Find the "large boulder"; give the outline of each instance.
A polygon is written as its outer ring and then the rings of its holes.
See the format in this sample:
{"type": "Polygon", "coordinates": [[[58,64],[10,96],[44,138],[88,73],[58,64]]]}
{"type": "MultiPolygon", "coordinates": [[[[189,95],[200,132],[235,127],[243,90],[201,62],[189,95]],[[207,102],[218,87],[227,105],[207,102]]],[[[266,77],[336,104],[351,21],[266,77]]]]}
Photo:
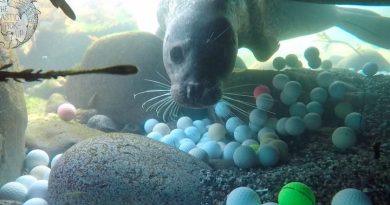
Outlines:
{"type": "Polygon", "coordinates": [[[156,118],[162,121],[164,115],[166,120],[170,120],[182,114],[189,115],[193,118],[204,118],[207,114],[207,110],[180,109],[179,113],[175,113],[175,107],[167,101],[162,101],[164,98],[169,99],[170,96],[163,96],[162,94],[169,93],[169,82],[164,67],[162,57],[162,40],[152,34],[141,32],[127,32],[106,36],[93,43],[87,51],[81,64],[80,69],[126,64],[131,64],[137,66],[139,71],[136,75],[128,76],[100,75],[77,76],[68,78],[65,88],[66,95],[69,101],[79,108],[93,108],[97,110],[99,114],[106,115],[121,125],[130,124],[138,126],[140,131],[145,120],[149,118],[156,118]],[[145,91],[151,91],[153,90],[159,90],[161,91],[148,92],[141,94],[136,94],[145,91]],[[146,109],[156,103],[153,109],[146,109]],[[161,105],[160,110],[156,105],[161,105]],[[152,80],[157,82],[147,81],[152,80]]]}
{"type": "Polygon", "coordinates": [[[210,169],[207,164],[187,154],[169,146],[140,135],[115,133],[93,138],[78,143],[65,152],[51,171],[49,182],[49,189],[48,200],[51,205],[61,205],[65,204],[72,205],[80,204],[87,205],[103,205],[110,204],[133,205],[155,205],[159,204],[182,205],[201,205],[201,169],[210,169]]]}
{"type": "MultiPolygon", "coordinates": [[[[22,84],[11,80],[7,82],[0,82],[0,186],[20,176],[22,170],[24,157],[24,134],[27,123],[27,113],[22,84]]],[[[0,51],[0,65],[4,65],[11,62],[15,65],[7,70],[17,70],[18,62],[12,50],[8,50],[1,48],[0,51]]]]}

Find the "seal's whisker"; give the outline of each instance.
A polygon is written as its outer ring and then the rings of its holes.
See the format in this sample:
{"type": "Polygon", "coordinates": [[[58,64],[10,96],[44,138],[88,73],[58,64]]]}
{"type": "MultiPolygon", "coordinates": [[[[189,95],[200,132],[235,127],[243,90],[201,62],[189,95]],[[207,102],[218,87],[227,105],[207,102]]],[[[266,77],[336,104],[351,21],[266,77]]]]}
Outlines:
{"type": "Polygon", "coordinates": [[[209,40],[211,41],[207,40],[207,43],[214,41],[221,37],[224,33],[226,33],[231,26],[230,23],[222,32],[213,39],[209,40]]]}
{"type": "Polygon", "coordinates": [[[163,120],[166,121],[166,115],[168,118],[172,118],[171,117],[169,114],[170,111],[174,105],[174,100],[173,102],[172,98],[169,98],[169,103],[165,110],[164,111],[163,116],[163,120]]]}
{"type": "Polygon", "coordinates": [[[225,100],[223,100],[224,102],[234,110],[235,110],[245,116],[248,116],[249,115],[248,112],[247,112],[244,110],[225,100]]]}
{"type": "Polygon", "coordinates": [[[164,96],[170,96],[170,93],[166,93],[158,96],[156,96],[144,102],[141,107],[144,109],[144,107],[147,103],[152,102],[152,101],[157,99],[160,98],[165,97],[164,100],[166,97],[164,96]]]}
{"type": "MultiPolygon", "coordinates": [[[[146,111],[150,111],[154,109],[159,106],[167,100],[167,98],[168,98],[170,97],[166,97],[162,99],[149,106],[146,110],[146,111]]],[[[158,111],[156,110],[155,110],[156,112],[158,111]]]]}
{"type": "Polygon", "coordinates": [[[134,94],[133,95],[134,98],[141,94],[150,93],[163,92],[167,92],[167,93],[171,91],[167,89],[157,89],[155,90],[148,90],[144,91],[134,94]]]}
{"type": "Polygon", "coordinates": [[[169,103],[169,97],[165,98],[160,102],[162,103],[158,103],[160,104],[156,107],[157,108],[155,109],[157,114],[158,116],[162,108],[166,106],[167,103],[169,103]]]}
{"type": "Polygon", "coordinates": [[[155,72],[164,80],[169,84],[171,84],[170,79],[169,81],[168,77],[165,76],[161,73],[157,71],[155,72]]]}
{"type": "Polygon", "coordinates": [[[256,86],[259,84],[245,84],[241,85],[234,86],[223,88],[224,92],[226,90],[230,90],[236,88],[246,87],[251,86],[256,86]]]}
{"type": "Polygon", "coordinates": [[[223,99],[225,99],[240,103],[240,104],[245,105],[252,108],[256,108],[256,105],[253,103],[246,102],[241,100],[235,99],[227,96],[223,96],[223,99]]]}
{"type": "Polygon", "coordinates": [[[152,82],[165,88],[170,88],[170,85],[165,83],[160,82],[155,80],[147,79],[143,79],[146,81],[152,82]]]}
{"type": "Polygon", "coordinates": [[[230,93],[227,92],[222,93],[225,95],[230,95],[244,97],[252,98],[253,100],[254,96],[250,95],[246,95],[233,93],[229,92],[230,93]]]}

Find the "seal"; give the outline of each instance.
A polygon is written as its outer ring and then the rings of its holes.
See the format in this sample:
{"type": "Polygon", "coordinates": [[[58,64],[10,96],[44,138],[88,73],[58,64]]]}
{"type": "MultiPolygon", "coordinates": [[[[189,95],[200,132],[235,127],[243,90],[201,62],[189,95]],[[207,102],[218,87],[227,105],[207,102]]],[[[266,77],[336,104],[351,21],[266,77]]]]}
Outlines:
{"type": "Polygon", "coordinates": [[[332,26],[337,26],[366,41],[390,49],[390,39],[385,37],[390,31],[390,19],[369,11],[349,8],[341,8],[334,5],[316,4],[282,0],[165,0],[161,0],[157,14],[160,27],[157,34],[164,39],[163,48],[163,58],[166,71],[171,81],[171,95],[176,102],[184,106],[198,108],[212,106],[222,97],[221,82],[232,72],[238,48],[245,47],[251,50],[259,61],[264,61],[270,58],[279,48],[278,41],[322,31],[332,26]]]}

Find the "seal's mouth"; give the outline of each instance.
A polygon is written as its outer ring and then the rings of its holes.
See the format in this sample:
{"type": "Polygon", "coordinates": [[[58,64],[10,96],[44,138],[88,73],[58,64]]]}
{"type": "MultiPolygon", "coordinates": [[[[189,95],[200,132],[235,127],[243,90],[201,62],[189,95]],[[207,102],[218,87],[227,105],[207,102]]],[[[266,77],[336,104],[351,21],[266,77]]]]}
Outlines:
{"type": "Polygon", "coordinates": [[[220,87],[220,83],[212,84],[208,83],[190,82],[185,84],[177,84],[172,84],[171,89],[171,93],[172,97],[175,101],[183,106],[193,108],[205,108],[213,105],[217,103],[221,99],[222,95],[222,91],[220,87]]]}

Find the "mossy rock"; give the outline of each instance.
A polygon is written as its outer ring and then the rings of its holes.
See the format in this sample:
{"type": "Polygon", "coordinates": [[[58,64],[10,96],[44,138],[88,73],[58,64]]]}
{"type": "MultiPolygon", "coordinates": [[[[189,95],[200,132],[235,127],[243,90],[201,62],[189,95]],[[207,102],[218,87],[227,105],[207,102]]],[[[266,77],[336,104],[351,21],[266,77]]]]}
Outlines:
{"type": "Polygon", "coordinates": [[[36,118],[32,121],[29,121],[25,134],[26,138],[26,147],[28,150],[37,149],[41,149],[46,151],[51,158],[57,154],[65,152],[68,148],[82,140],[90,138],[99,135],[103,134],[103,132],[90,128],[84,125],[78,123],[74,121],[67,122],[60,119],[57,115],[53,114],[48,115],[40,118],[36,118]]]}

